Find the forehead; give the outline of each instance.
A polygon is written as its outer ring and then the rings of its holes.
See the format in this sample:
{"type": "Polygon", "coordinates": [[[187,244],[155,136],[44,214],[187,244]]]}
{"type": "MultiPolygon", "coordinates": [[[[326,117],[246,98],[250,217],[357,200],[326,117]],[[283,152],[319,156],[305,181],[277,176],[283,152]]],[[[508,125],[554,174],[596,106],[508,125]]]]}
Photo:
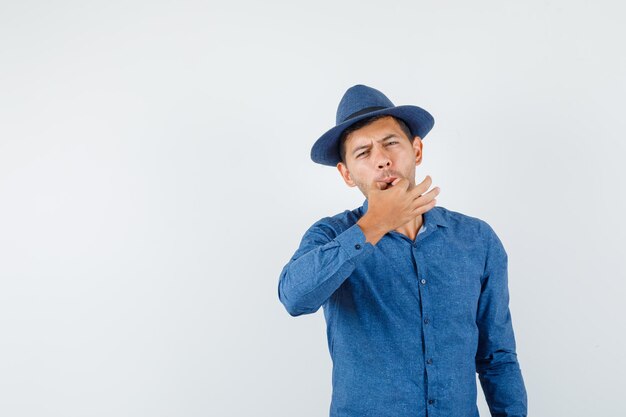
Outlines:
{"type": "Polygon", "coordinates": [[[392,116],[388,116],[376,120],[366,126],[352,132],[347,136],[345,145],[348,150],[364,142],[368,142],[372,140],[376,141],[392,133],[396,133],[398,136],[403,137],[403,133],[401,128],[397,121],[392,116]]]}

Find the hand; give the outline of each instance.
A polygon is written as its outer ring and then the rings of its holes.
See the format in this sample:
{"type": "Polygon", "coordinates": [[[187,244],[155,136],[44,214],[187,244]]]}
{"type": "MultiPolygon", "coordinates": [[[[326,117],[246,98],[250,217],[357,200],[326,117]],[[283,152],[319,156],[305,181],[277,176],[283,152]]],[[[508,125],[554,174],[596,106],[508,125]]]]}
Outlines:
{"type": "Polygon", "coordinates": [[[434,207],[436,203],[436,197],[440,190],[437,186],[427,193],[425,193],[432,184],[431,176],[427,175],[425,179],[414,187],[410,188],[410,182],[405,178],[398,178],[394,180],[389,188],[377,181],[372,182],[368,190],[368,210],[364,216],[366,224],[376,225],[380,232],[384,234],[405,224],[434,207]]]}

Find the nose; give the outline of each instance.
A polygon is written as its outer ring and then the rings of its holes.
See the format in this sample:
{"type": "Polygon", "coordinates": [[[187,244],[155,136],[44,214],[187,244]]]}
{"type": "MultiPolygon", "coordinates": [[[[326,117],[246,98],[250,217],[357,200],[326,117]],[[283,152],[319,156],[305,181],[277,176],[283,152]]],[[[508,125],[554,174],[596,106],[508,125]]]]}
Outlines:
{"type": "Polygon", "coordinates": [[[389,167],[391,164],[391,160],[387,152],[382,148],[380,150],[376,152],[375,156],[375,160],[377,164],[377,167],[383,169],[381,168],[389,167]]]}

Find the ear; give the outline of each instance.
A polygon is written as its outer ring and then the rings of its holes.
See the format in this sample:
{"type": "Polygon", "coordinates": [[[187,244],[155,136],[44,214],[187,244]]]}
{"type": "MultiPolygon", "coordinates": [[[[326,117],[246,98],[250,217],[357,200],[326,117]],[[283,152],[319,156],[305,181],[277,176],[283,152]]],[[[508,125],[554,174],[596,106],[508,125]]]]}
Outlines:
{"type": "Polygon", "coordinates": [[[415,156],[416,166],[418,166],[422,161],[422,142],[420,137],[415,135],[414,140],[412,145],[415,156]]]}
{"type": "Polygon", "coordinates": [[[345,183],[350,187],[352,187],[356,186],[356,184],[352,179],[349,171],[347,167],[347,165],[342,162],[337,163],[337,168],[345,183]]]}

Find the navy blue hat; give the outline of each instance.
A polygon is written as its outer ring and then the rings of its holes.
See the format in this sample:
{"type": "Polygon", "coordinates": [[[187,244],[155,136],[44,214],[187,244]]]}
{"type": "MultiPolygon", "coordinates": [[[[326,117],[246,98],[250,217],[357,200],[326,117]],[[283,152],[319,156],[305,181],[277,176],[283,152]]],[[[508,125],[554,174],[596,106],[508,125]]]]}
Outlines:
{"type": "Polygon", "coordinates": [[[385,114],[400,118],[405,122],[414,136],[416,135],[423,139],[432,128],[434,124],[434,119],[432,115],[422,108],[411,105],[396,106],[379,90],[359,84],[351,87],[345,92],[339,104],[336,115],[336,125],[321,136],[314,144],[311,150],[311,160],[322,165],[335,166],[341,161],[339,150],[339,139],[344,130],[358,121],[372,116],[385,114]]]}

